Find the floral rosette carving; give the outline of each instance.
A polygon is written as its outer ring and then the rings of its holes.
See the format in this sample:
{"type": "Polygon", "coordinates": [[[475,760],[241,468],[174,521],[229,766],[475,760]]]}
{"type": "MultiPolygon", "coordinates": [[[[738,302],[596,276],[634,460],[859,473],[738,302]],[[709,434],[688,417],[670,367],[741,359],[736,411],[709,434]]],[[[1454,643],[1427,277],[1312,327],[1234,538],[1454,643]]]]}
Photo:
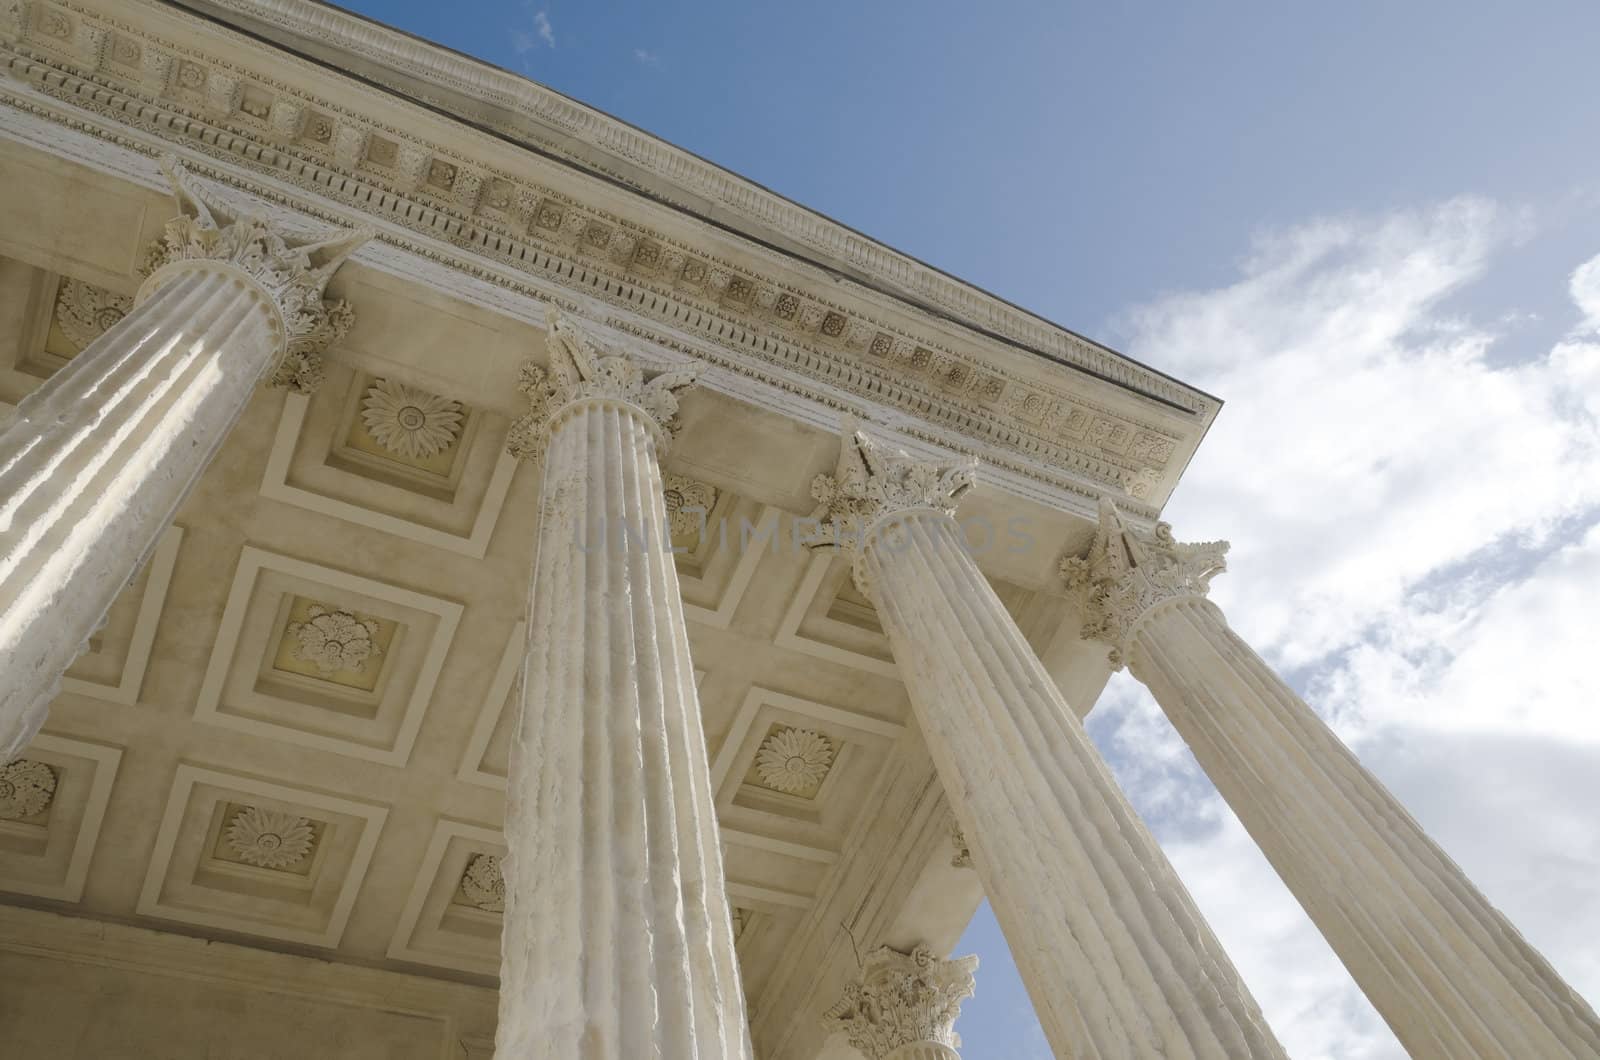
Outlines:
{"type": "Polygon", "coordinates": [[[230,848],[241,861],[258,867],[277,870],[293,867],[310,854],[314,841],[314,830],[306,818],[285,812],[246,807],[237,813],[228,826],[226,838],[230,848]]]}
{"type": "Polygon", "coordinates": [[[55,309],[55,319],[63,334],[71,344],[80,351],[121,320],[132,309],[133,299],[72,278],[64,278],[58,286],[55,309]]]}
{"type": "Polygon", "coordinates": [[[815,793],[827,776],[833,760],[834,750],[827,738],[816,732],[795,728],[786,728],[771,734],[758,751],[756,763],[757,773],[765,784],[776,790],[795,795],[809,795],[815,793]]]}
{"type": "Polygon", "coordinates": [[[514,423],[506,445],[514,457],[541,459],[555,414],[572,403],[588,399],[600,399],[630,404],[644,411],[659,430],[663,446],[676,435],[680,393],[695,384],[700,369],[697,364],[666,371],[649,377],[633,358],[625,354],[605,354],[591,337],[553,306],[547,312],[549,364],[548,371],[528,361],[521,366],[518,388],[529,400],[529,410],[514,423]]]}
{"type": "Polygon", "coordinates": [[[0,820],[17,820],[31,817],[46,810],[52,801],[57,787],[57,778],[53,769],[44,763],[22,757],[0,767],[0,820]]]}
{"type": "Polygon", "coordinates": [[[463,413],[460,403],[390,379],[379,379],[369,387],[362,401],[362,420],[368,432],[385,449],[402,456],[424,459],[434,457],[454,444],[462,429],[463,413]]]}
{"type": "MultiPolygon", "coordinates": [[[[274,386],[307,393],[316,390],[323,378],[322,353],[349,331],[354,316],[348,301],[324,299],[324,291],[335,270],[373,234],[369,228],[344,231],[320,240],[290,241],[261,216],[238,216],[202,190],[178,161],[170,155],[161,162],[171,184],[180,215],[170,220],[145,261],[145,271],[156,282],[158,273],[185,262],[220,262],[247,274],[275,305],[284,323],[283,348],[269,383],[274,386]]],[[[141,298],[152,289],[148,282],[141,298]]]]}
{"type": "Polygon", "coordinates": [[[1110,644],[1112,665],[1120,669],[1124,660],[1123,648],[1128,634],[1154,606],[1179,597],[1205,597],[1212,578],[1226,570],[1227,541],[1180,543],[1174,539],[1169,523],[1157,523],[1152,534],[1143,534],[1126,525],[1111,499],[1101,498],[1098,530],[1085,556],[1063,558],[1060,569],[1068,588],[1078,594],[1084,606],[1085,621],[1081,636],[1110,644]]]}
{"type": "Polygon", "coordinates": [[[314,665],[325,675],[347,670],[361,673],[371,657],[383,654],[374,640],[381,627],[376,620],[361,617],[345,610],[333,610],[313,604],[307,611],[308,621],[291,623],[286,631],[296,639],[295,656],[314,665]]]}
{"type": "Polygon", "coordinates": [[[462,894],[476,907],[492,912],[503,912],[505,908],[506,888],[500,857],[491,854],[479,853],[473,855],[468,862],[460,884],[462,894]]]}
{"type": "Polygon", "coordinates": [[[826,1031],[840,1031],[869,1060],[883,1060],[898,1048],[924,1042],[956,1048],[961,1042],[953,1027],[963,1001],[975,992],[973,975],[979,962],[976,956],[945,960],[920,945],[909,955],[883,946],[867,956],[860,981],[848,985],[843,999],[825,1013],[822,1022],[826,1031]]]}
{"type": "Polygon", "coordinates": [[[663,493],[670,534],[675,536],[697,533],[703,531],[708,516],[717,499],[717,490],[708,484],[682,475],[664,474],[663,479],[663,493]]]}

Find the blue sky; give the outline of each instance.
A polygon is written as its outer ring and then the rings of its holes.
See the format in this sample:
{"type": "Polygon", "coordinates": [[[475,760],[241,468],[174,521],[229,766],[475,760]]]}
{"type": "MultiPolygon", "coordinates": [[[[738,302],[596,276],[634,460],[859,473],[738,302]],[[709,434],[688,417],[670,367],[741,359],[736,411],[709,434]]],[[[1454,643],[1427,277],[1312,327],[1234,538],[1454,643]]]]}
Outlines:
{"type": "MultiPolygon", "coordinates": [[[[360,0],[352,8],[539,80],[679,144],[899,248],[1222,396],[1229,403],[1167,512],[1181,538],[1233,540],[1232,569],[1214,592],[1241,633],[1282,669],[1519,927],[1593,1003],[1600,994],[1600,678],[1591,670],[1600,551],[1600,7],[1592,3],[896,3],[878,0],[784,4],[360,0]]],[[[1119,677],[1091,716],[1090,730],[1211,920],[1294,1057],[1376,1060],[1403,1056],[1138,686],[1119,677]]],[[[966,1060],[1032,1060],[1049,1056],[992,918],[982,913],[962,944],[985,962],[961,1022],[966,1060]]]]}

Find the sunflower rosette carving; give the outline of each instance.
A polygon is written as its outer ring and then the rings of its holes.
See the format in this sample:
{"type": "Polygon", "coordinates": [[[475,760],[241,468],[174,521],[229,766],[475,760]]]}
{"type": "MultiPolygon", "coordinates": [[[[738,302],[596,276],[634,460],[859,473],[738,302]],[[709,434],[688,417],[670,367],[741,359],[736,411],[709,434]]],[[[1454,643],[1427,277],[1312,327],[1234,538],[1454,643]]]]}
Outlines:
{"type": "Polygon", "coordinates": [[[693,364],[647,377],[642,367],[628,354],[605,354],[592,337],[553,306],[547,313],[549,370],[527,361],[520,367],[518,389],[529,401],[529,410],[514,423],[507,440],[508,451],[519,458],[542,459],[553,419],[564,408],[583,399],[598,399],[630,404],[644,411],[659,431],[658,445],[664,448],[676,434],[680,393],[696,383],[700,365],[693,364]]]}
{"type": "Polygon", "coordinates": [[[379,378],[368,388],[362,400],[362,421],[368,432],[382,447],[398,455],[415,459],[429,459],[448,449],[460,435],[464,414],[459,402],[438,396],[395,380],[379,378]]]}
{"type": "Polygon", "coordinates": [[[830,770],[834,756],[834,749],[826,737],[813,731],[787,727],[771,734],[758,751],[756,762],[757,773],[767,786],[786,793],[805,796],[815,794],[830,770]]]}
{"type": "Polygon", "coordinates": [[[278,870],[294,867],[312,851],[315,835],[311,824],[306,818],[289,813],[255,807],[245,807],[235,814],[225,834],[228,845],[239,860],[257,867],[278,870]]]}

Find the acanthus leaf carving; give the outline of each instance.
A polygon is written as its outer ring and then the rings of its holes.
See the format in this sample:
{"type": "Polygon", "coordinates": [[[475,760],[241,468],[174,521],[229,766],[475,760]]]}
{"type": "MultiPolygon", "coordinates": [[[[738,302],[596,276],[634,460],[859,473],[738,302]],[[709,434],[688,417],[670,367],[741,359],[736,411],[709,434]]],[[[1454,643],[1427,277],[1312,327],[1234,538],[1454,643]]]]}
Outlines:
{"type": "Polygon", "coordinates": [[[506,889],[500,857],[494,854],[476,853],[469,859],[460,883],[461,894],[476,907],[491,912],[504,912],[505,907],[506,889]]]}
{"type": "Polygon", "coordinates": [[[76,279],[63,278],[58,287],[55,311],[57,324],[69,342],[80,351],[122,319],[132,308],[133,299],[76,279]]]}
{"type": "Polygon", "coordinates": [[[287,628],[288,635],[295,638],[294,656],[312,664],[323,674],[334,674],[343,671],[363,672],[371,657],[383,654],[382,649],[374,640],[381,627],[376,620],[362,617],[345,610],[336,610],[313,604],[308,610],[306,621],[291,623],[287,628]]]}
{"type": "Polygon", "coordinates": [[[827,1031],[840,1031],[869,1060],[884,1060],[903,1047],[922,1044],[941,1045],[954,1050],[961,1042],[953,1027],[963,1001],[974,993],[977,956],[944,960],[922,945],[907,955],[885,945],[867,955],[860,980],[847,985],[844,997],[824,1014],[822,1024],[827,1031]]]}
{"type": "Polygon", "coordinates": [[[1125,640],[1142,618],[1158,605],[1172,599],[1206,596],[1212,577],[1226,570],[1227,541],[1180,543],[1173,537],[1170,525],[1160,521],[1148,535],[1127,525],[1111,498],[1100,499],[1099,526],[1086,555],[1064,557],[1060,571],[1069,589],[1077,593],[1084,607],[1083,638],[1103,641],[1112,646],[1111,661],[1119,669],[1123,663],[1125,640]]]}
{"type": "Polygon", "coordinates": [[[643,368],[627,353],[606,353],[594,338],[553,306],[547,311],[549,370],[526,361],[520,368],[519,390],[529,398],[530,409],[513,424],[506,445],[513,456],[536,459],[542,456],[551,424],[561,409],[581,400],[603,400],[631,405],[643,412],[659,431],[658,445],[664,449],[676,432],[680,393],[695,384],[699,373],[698,363],[670,369],[647,378],[643,368]]]}
{"type": "Polygon", "coordinates": [[[57,785],[57,775],[49,765],[32,759],[18,758],[0,768],[0,820],[18,820],[33,816],[46,810],[53,800],[57,785]]]}
{"type": "Polygon", "coordinates": [[[287,237],[261,216],[238,216],[201,188],[175,158],[169,155],[162,160],[180,214],[168,222],[160,240],[151,249],[144,268],[150,277],[141,293],[142,298],[162,282],[162,277],[192,263],[211,262],[224,264],[247,276],[276,309],[282,324],[281,352],[270,381],[273,386],[311,393],[322,382],[322,353],[346,334],[354,320],[349,302],[323,298],[328,281],[349,256],[373,235],[370,229],[345,230],[324,238],[307,241],[287,237]]]}

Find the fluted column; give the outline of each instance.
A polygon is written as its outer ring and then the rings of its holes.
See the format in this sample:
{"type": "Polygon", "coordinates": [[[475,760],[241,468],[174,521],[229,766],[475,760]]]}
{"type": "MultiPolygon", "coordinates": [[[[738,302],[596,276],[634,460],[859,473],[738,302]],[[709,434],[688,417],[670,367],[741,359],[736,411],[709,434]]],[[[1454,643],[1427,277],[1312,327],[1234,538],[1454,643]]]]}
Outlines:
{"type": "Polygon", "coordinates": [[[876,605],[929,749],[1051,1045],[1061,1058],[1204,1058],[1222,1060],[1283,1055],[1248,993],[1166,859],[1112,778],[1074,714],[969,554],[952,510],[973,481],[972,466],[935,466],[886,450],[859,432],[844,439],[838,473],[814,487],[842,541],[854,550],[857,582],[876,605]]]}
{"type": "Polygon", "coordinates": [[[497,1057],[587,1060],[747,1060],[751,1057],[718,842],[710,777],[657,457],[676,418],[676,392],[692,383],[693,371],[670,372],[647,381],[631,359],[604,355],[586,335],[552,310],[548,335],[550,373],[525,367],[524,387],[534,407],[513,429],[512,452],[543,459],[543,483],[520,718],[513,746],[506,831],[506,884],[497,1057]]]}
{"type": "Polygon", "coordinates": [[[1229,628],[1220,610],[1204,597],[1211,577],[1225,568],[1226,543],[1179,544],[1164,523],[1151,535],[1129,529],[1110,502],[1102,503],[1099,531],[1087,557],[1065,561],[1064,573],[1090,604],[1090,634],[1115,645],[1119,657],[1150,690],[1227,802],[1406,1049],[1415,1057],[1480,1058],[1592,1058],[1600,1056],[1600,1020],[1489,902],[1309,707],[1229,628]]]}
{"type": "Polygon", "coordinates": [[[230,215],[170,160],[166,165],[179,211],[152,252],[151,270],[133,309],[24,400],[0,434],[0,762],[25,747],[39,727],[64,673],[155,544],[261,381],[304,389],[316,379],[319,352],[350,324],[350,308],[321,298],[328,279],[367,234],[346,232],[318,242],[291,242],[263,220],[230,215]]]}
{"type": "Polygon", "coordinates": [[[973,995],[977,956],[943,960],[927,947],[919,946],[909,955],[884,946],[866,956],[860,978],[847,987],[844,997],[822,1017],[825,1030],[843,1032],[849,1042],[868,1060],[961,1060],[956,1048],[961,1042],[953,1027],[963,1000],[973,995]]]}

